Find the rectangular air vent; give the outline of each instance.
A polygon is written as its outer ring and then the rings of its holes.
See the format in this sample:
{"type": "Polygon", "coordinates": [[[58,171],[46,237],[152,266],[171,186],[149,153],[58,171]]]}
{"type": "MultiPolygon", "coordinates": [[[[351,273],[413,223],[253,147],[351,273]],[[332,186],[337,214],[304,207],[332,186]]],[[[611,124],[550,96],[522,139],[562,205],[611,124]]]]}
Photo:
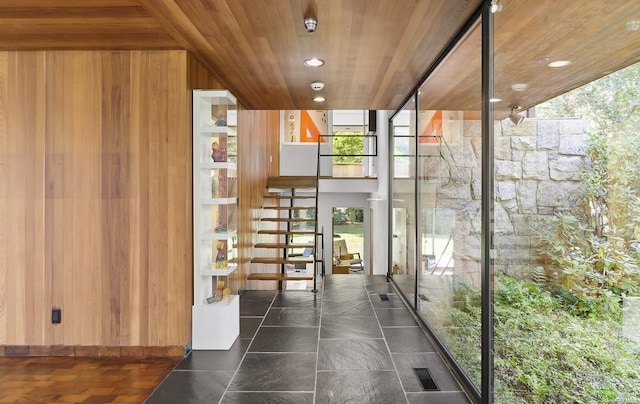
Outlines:
{"type": "Polygon", "coordinates": [[[440,390],[432,377],[428,368],[413,368],[420,381],[423,387],[423,391],[435,391],[440,390]]]}

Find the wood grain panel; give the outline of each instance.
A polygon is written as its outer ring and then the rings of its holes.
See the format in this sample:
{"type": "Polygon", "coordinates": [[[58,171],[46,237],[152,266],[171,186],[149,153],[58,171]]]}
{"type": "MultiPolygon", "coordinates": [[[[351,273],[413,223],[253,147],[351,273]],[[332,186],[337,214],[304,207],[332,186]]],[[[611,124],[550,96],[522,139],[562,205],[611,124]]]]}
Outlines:
{"type": "Polygon", "coordinates": [[[259,226],[260,209],[265,203],[266,185],[270,170],[269,156],[273,151],[273,143],[277,145],[279,137],[279,111],[252,111],[241,109],[239,113],[238,124],[238,138],[239,158],[238,171],[239,223],[238,234],[239,256],[241,258],[240,271],[242,286],[248,289],[274,289],[274,282],[247,282],[246,278],[252,271],[251,265],[263,266],[261,264],[251,264],[252,247],[258,240],[256,239],[259,226]]]}
{"type": "MultiPolygon", "coordinates": [[[[324,82],[325,109],[396,109],[435,59],[482,2],[478,0],[425,0],[402,3],[383,0],[58,0],[0,0],[0,50],[93,49],[183,49],[192,53],[224,89],[229,89],[250,109],[316,109],[310,84],[317,79],[324,82]],[[310,13],[318,18],[318,29],[311,35],[304,30],[303,19],[310,13]],[[327,64],[319,69],[304,68],[301,62],[310,57],[321,57],[327,64]]],[[[625,0],[576,0],[556,1],[501,0],[502,11],[495,15],[495,92],[504,102],[495,106],[503,110],[511,104],[531,106],[640,60],[640,31],[634,28],[640,17],[640,2],[625,0]],[[568,59],[573,62],[569,68],[549,70],[540,58],[568,59]],[[529,83],[527,92],[514,93],[510,86],[516,83],[529,83]]],[[[476,98],[478,83],[476,71],[478,48],[460,49],[461,55],[451,59],[445,68],[452,78],[436,86],[447,105],[434,101],[438,109],[469,110],[469,100],[476,98]]]]}
{"type": "Polygon", "coordinates": [[[0,297],[0,345],[183,346],[188,342],[190,334],[191,274],[191,143],[186,51],[72,52],[0,52],[0,297]],[[62,324],[50,325],[50,307],[62,307],[62,324]]]}
{"type": "Polygon", "coordinates": [[[45,49],[179,49],[178,44],[140,4],[137,0],[66,0],[56,1],[54,6],[50,0],[27,0],[18,2],[5,0],[0,2],[0,49],[6,50],[15,49],[30,50],[45,49]]]}
{"type": "Polygon", "coordinates": [[[46,281],[44,270],[44,175],[44,116],[43,79],[35,73],[42,69],[44,62],[42,55],[21,54],[2,54],[0,58],[0,153],[0,243],[0,342],[18,338],[29,343],[41,343],[45,334],[45,309],[42,304],[33,304],[30,296],[35,295],[45,299],[46,281]]]}

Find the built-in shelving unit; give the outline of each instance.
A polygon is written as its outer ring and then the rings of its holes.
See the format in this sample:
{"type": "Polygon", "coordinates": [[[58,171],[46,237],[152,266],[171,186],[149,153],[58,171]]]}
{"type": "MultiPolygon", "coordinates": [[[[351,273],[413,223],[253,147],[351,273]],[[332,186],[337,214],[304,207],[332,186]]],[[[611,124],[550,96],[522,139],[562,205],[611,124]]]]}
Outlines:
{"type": "Polygon", "coordinates": [[[239,298],[236,291],[230,289],[229,277],[237,268],[237,119],[236,98],[227,90],[193,90],[193,164],[194,294],[192,326],[192,349],[229,349],[239,334],[239,298]]]}

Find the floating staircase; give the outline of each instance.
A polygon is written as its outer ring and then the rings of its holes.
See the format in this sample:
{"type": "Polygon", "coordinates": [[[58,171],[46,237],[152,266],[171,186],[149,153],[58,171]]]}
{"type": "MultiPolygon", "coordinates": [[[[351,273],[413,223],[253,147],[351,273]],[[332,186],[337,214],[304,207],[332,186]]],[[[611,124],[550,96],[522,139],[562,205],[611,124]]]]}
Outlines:
{"type": "MultiPolygon", "coordinates": [[[[289,177],[273,177],[268,179],[267,188],[270,193],[266,198],[278,201],[277,205],[262,207],[261,228],[258,232],[260,239],[270,238],[270,242],[260,242],[253,245],[254,256],[251,260],[251,264],[263,264],[263,272],[254,272],[248,275],[248,280],[272,281],[278,281],[279,290],[283,288],[283,281],[314,281],[313,291],[316,291],[316,278],[318,264],[322,262],[321,256],[318,252],[321,245],[318,238],[323,235],[317,231],[317,209],[318,177],[289,177]]],[[[251,265],[255,269],[260,265],[251,265]]]]}

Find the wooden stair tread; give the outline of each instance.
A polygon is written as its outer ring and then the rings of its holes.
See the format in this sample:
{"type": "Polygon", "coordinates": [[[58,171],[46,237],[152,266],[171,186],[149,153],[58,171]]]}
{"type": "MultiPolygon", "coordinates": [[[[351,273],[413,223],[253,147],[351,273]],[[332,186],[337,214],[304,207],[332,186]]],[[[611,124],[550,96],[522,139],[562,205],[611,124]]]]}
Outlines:
{"type": "Polygon", "coordinates": [[[315,209],[315,206],[264,206],[263,209],[268,210],[311,210],[315,209]]]}
{"type": "Polygon", "coordinates": [[[258,243],[253,246],[256,248],[277,248],[275,249],[284,248],[313,248],[315,244],[311,243],[307,244],[308,243],[287,244],[281,243],[258,243]]]}
{"type": "Polygon", "coordinates": [[[269,177],[267,180],[267,188],[315,188],[317,180],[315,176],[282,176],[278,177],[269,177]]]}
{"type": "Polygon", "coordinates": [[[313,277],[314,276],[300,273],[280,274],[282,273],[252,273],[248,275],[247,279],[250,280],[278,281],[297,280],[313,280],[313,277]]]}
{"type": "Polygon", "coordinates": [[[314,235],[316,231],[312,230],[291,231],[283,230],[260,230],[259,229],[258,234],[263,234],[284,235],[314,235]]]}
{"type": "Polygon", "coordinates": [[[295,257],[290,258],[278,257],[256,257],[251,259],[250,263],[274,264],[303,264],[312,263],[315,261],[311,258],[305,258],[295,257]]]}
{"type": "Polygon", "coordinates": [[[266,217],[268,218],[261,218],[260,221],[281,222],[313,222],[317,221],[313,218],[272,218],[266,217]]]}
{"type": "Polygon", "coordinates": [[[266,197],[268,198],[281,199],[316,199],[316,195],[267,195],[266,197]]]}

